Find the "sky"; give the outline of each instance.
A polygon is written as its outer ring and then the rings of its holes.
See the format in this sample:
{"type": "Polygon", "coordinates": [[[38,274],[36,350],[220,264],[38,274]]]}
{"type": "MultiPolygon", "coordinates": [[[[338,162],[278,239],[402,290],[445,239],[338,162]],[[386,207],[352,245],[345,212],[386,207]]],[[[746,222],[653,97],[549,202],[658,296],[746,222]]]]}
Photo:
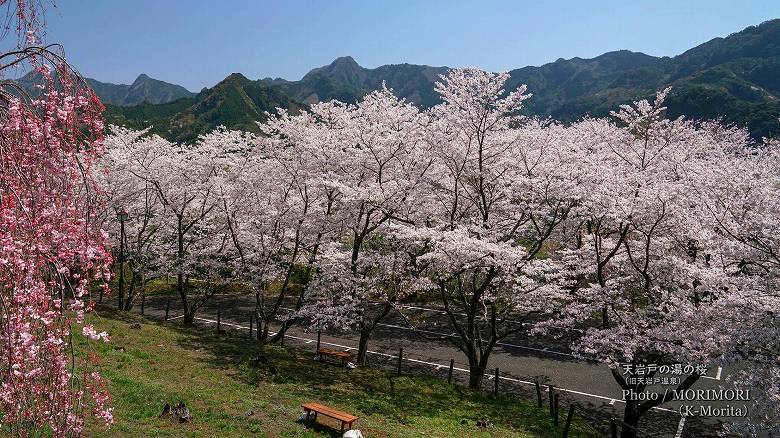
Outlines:
{"type": "Polygon", "coordinates": [[[452,67],[473,66],[493,71],[504,71],[529,65],[540,65],[561,58],[590,58],[612,50],[628,49],[658,56],[673,56],[704,42],[780,16],[779,0],[603,0],[558,1],[492,0],[419,0],[415,1],[351,0],[229,0],[207,1],[164,0],[56,0],[56,7],[47,10],[47,42],[63,44],[68,59],[82,74],[104,82],[130,83],[141,73],[197,91],[215,84],[234,71],[253,79],[275,76],[296,81],[312,68],[325,65],[340,56],[350,55],[361,65],[370,69],[385,64],[410,63],[452,67]]]}

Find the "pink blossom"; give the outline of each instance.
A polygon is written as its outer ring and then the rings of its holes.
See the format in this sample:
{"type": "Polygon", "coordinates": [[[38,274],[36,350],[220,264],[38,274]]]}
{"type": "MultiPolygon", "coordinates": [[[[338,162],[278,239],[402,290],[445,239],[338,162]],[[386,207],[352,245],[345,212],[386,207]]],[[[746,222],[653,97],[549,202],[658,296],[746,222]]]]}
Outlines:
{"type": "MultiPolygon", "coordinates": [[[[4,85],[2,92],[8,104],[0,123],[0,238],[0,294],[3,302],[0,380],[0,402],[4,424],[30,435],[45,434],[48,429],[54,437],[81,436],[88,413],[83,410],[90,400],[100,403],[106,399],[106,386],[94,384],[101,379],[93,367],[73,352],[72,323],[83,319],[90,306],[82,305],[89,295],[89,278],[93,272],[108,272],[110,257],[97,218],[99,188],[90,168],[102,151],[102,105],[92,91],[78,87],[68,66],[46,52],[31,48],[22,59],[43,76],[42,95],[28,104],[14,97],[4,85]],[[73,368],[86,372],[77,379],[70,373],[73,368]]],[[[20,47],[39,41],[39,2],[20,0],[12,3],[15,7],[20,47]]],[[[94,333],[100,339],[107,340],[106,333],[94,333]]],[[[103,415],[101,419],[109,423],[112,417],[103,415]]],[[[0,0],[0,5],[6,5],[9,0],[0,0]]]]}

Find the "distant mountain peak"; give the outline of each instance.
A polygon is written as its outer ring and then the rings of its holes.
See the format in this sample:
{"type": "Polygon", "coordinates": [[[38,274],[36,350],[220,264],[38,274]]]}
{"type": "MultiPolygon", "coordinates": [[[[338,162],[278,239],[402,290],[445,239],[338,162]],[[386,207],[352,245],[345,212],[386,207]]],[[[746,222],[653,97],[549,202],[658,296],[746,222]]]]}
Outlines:
{"type": "Polygon", "coordinates": [[[633,51],[624,49],[606,52],[592,59],[597,59],[606,57],[610,57],[614,58],[618,57],[625,58],[657,58],[657,57],[640,52],[633,51]]]}
{"type": "Polygon", "coordinates": [[[230,86],[242,86],[253,81],[249,79],[241,73],[235,72],[229,75],[222,80],[214,86],[215,88],[219,87],[230,86]]]}
{"type": "Polygon", "coordinates": [[[362,68],[351,56],[343,56],[335,59],[329,66],[336,67],[334,66],[343,67],[353,67],[362,68]]]}
{"type": "Polygon", "coordinates": [[[343,56],[336,59],[327,65],[313,69],[302,78],[302,82],[308,80],[315,76],[322,74],[332,77],[339,81],[346,83],[351,83],[360,82],[362,75],[366,69],[362,67],[350,56],[343,56]]]}
{"type": "Polygon", "coordinates": [[[227,80],[246,80],[248,81],[249,79],[241,73],[239,72],[234,72],[227,76],[223,82],[227,80]]]}

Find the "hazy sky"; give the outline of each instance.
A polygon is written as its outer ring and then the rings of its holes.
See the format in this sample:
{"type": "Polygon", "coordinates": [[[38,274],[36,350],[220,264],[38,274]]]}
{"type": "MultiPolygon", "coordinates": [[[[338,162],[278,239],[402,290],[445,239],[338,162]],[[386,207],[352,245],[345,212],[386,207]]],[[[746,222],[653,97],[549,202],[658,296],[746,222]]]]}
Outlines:
{"type": "Polygon", "coordinates": [[[496,1],[484,0],[462,1],[400,1],[278,0],[274,1],[226,0],[209,1],[161,0],[57,0],[57,7],[47,12],[48,42],[62,43],[71,62],[85,75],[105,82],[130,83],[140,73],[182,85],[194,91],[216,83],[232,72],[240,72],[253,79],[269,76],[297,80],[311,68],[327,64],[338,56],[351,55],[362,66],[371,68],[384,64],[405,62],[441,66],[475,66],[494,71],[508,70],[528,65],[540,65],[560,58],[593,57],[610,50],[627,49],[658,56],[673,56],[706,41],[780,16],[779,0],[662,0],[496,1]]]}

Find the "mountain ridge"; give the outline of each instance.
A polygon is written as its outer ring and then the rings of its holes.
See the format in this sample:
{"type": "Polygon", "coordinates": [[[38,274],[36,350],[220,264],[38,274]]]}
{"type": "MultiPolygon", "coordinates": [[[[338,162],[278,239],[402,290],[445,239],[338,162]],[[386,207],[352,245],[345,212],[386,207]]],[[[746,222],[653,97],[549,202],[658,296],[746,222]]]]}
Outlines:
{"type": "MultiPolygon", "coordinates": [[[[102,101],[106,104],[124,106],[133,106],[145,103],[158,104],[167,103],[182,98],[193,97],[197,94],[191,92],[182,86],[152,78],[144,73],[140,73],[131,84],[115,84],[101,81],[91,78],[84,78],[102,101]]],[[[31,96],[37,95],[38,90],[34,85],[42,83],[42,78],[39,73],[31,71],[15,81],[31,96]]]]}
{"type": "MultiPolygon", "coordinates": [[[[527,101],[524,114],[568,122],[587,116],[605,116],[621,104],[653,96],[658,89],[673,86],[666,105],[670,116],[684,115],[694,119],[717,119],[748,128],[755,139],[780,133],[780,18],[752,26],[724,37],[717,37],[673,57],[658,57],[628,50],[611,51],[592,58],[561,59],[539,66],[527,66],[509,71],[506,89],[513,89],[525,83],[533,97],[527,101]]],[[[356,102],[365,94],[386,84],[396,95],[424,108],[440,103],[433,84],[451,68],[407,63],[383,65],[375,68],[364,68],[352,56],[341,56],[329,64],[312,69],[296,82],[274,77],[253,81],[241,75],[243,86],[267,97],[255,100],[223,95],[230,90],[224,87],[207,88],[192,99],[192,111],[182,117],[201,117],[202,123],[196,131],[216,127],[216,120],[228,127],[255,130],[256,126],[247,122],[254,117],[263,118],[266,111],[273,112],[277,106],[294,111],[317,102],[335,99],[350,103],[356,102]],[[193,107],[208,92],[216,95],[230,110],[226,116],[220,116],[203,105],[193,107]]],[[[124,110],[115,108],[109,114],[122,116],[125,120],[141,125],[130,114],[135,112],[126,106],[124,110]]],[[[160,107],[159,112],[164,114],[181,104],[160,107]]],[[[151,106],[138,113],[155,112],[151,106]]],[[[179,133],[176,138],[188,137],[179,133]]]]}
{"type": "Polygon", "coordinates": [[[293,112],[299,111],[302,106],[278,89],[267,85],[260,80],[252,81],[240,73],[233,73],[211,88],[205,88],[193,97],[183,98],[158,105],[147,103],[140,105],[127,107],[108,105],[105,113],[106,119],[111,123],[138,129],[154,126],[152,131],[174,141],[189,142],[219,126],[226,126],[231,128],[254,132],[258,132],[257,123],[266,119],[266,111],[273,111],[277,108],[283,108],[293,112]]]}

